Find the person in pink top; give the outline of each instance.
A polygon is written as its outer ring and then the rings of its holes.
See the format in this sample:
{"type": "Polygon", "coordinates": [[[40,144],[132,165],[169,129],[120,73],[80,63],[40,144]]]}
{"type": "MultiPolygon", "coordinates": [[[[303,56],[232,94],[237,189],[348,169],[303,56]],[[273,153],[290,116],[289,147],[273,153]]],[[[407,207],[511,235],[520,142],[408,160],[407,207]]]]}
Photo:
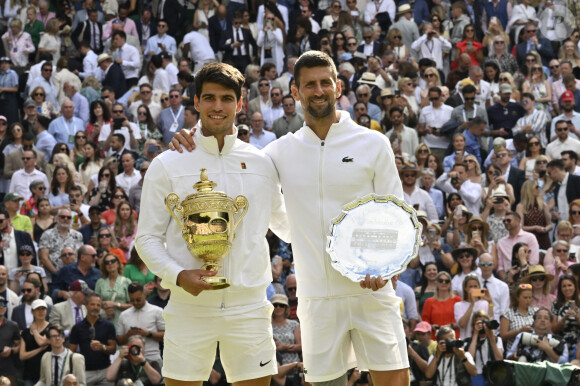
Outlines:
{"type": "Polygon", "coordinates": [[[114,30],[113,25],[116,24],[121,24],[123,29],[127,35],[139,36],[137,30],[135,22],[131,19],[127,17],[128,15],[128,5],[120,5],[118,13],[118,17],[112,19],[106,23],[103,29],[103,35],[102,37],[103,41],[111,37],[113,30],[114,30]]]}
{"type": "Polygon", "coordinates": [[[506,273],[512,266],[512,252],[513,246],[517,243],[522,242],[528,245],[530,251],[529,264],[538,264],[539,260],[539,246],[536,237],[532,234],[521,229],[521,216],[515,212],[508,212],[503,220],[505,228],[509,231],[508,235],[498,240],[497,246],[498,256],[498,274],[501,279],[505,281],[506,273]]]}

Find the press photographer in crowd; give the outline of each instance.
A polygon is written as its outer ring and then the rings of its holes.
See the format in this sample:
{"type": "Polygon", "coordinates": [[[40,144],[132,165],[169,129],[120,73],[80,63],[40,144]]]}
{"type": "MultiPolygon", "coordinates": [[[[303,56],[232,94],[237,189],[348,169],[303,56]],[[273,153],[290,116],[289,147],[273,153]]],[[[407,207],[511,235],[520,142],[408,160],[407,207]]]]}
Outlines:
{"type": "Polygon", "coordinates": [[[455,332],[450,326],[442,326],[437,332],[436,336],[438,344],[436,354],[430,356],[425,375],[429,378],[434,378],[434,383],[440,386],[471,385],[471,376],[477,376],[477,370],[472,356],[469,352],[465,352],[463,348],[463,342],[459,340],[455,340],[455,332]]]}
{"type": "Polygon", "coordinates": [[[499,328],[499,322],[490,318],[488,314],[483,310],[474,311],[471,325],[472,337],[467,339],[469,342],[467,346],[468,352],[474,359],[477,370],[477,375],[472,377],[472,386],[486,385],[483,375],[483,369],[487,362],[503,360],[503,346],[501,338],[494,335],[494,331],[499,328]]]}
{"type": "Polygon", "coordinates": [[[533,329],[532,333],[522,332],[517,335],[511,348],[507,355],[507,359],[531,363],[545,361],[549,361],[553,363],[563,364],[567,362],[569,357],[568,348],[564,341],[559,337],[551,334],[552,313],[547,308],[543,307],[537,310],[534,315],[533,329]]]}
{"type": "Polygon", "coordinates": [[[126,346],[121,347],[119,355],[107,370],[106,375],[107,381],[117,383],[118,381],[129,379],[133,382],[135,386],[151,386],[160,384],[161,380],[161,370],[157,362],[145,359],[144,350],[145,345],[142,337],[138,335],[132,335],[129,338],[126,346]]]}

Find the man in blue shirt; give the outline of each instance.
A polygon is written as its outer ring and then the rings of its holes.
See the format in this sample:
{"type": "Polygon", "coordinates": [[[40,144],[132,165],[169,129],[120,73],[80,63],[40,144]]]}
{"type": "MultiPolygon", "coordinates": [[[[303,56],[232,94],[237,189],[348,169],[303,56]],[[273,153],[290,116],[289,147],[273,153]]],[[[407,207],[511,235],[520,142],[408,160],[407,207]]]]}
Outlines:
{"type": "Polygon", "coordinates": [[[74,281],[79,280],[86,282],[90,289],[94,290],[96,282],[101,276],[99,269],[95,268],[95,264],[97,255],[95,248],[89,245],[83,245],[78,252],[78,261],[74,263],[65,266],[58,271],[57,271],[52,283],[52,297],[55,303],[68,298],[69,294],[68,290],[70,286],[74,281]]]}
{"type": "Polygon", "coordinates": [[[74,147],[75,143],[74,136],[79,131],[84,131],[85,126],[82,120],[74,116],[74,110],[75,108],[73,102],[67,98],[63,103],[61,109],[62,115],[50,123],[48,130],[51,135],[56,139],[56,141],[68,144],[69,148],[74,147]]]}
{"type": "Polygon", "coordinates": [[[478,116],[477,116],[470,121],[468,128],[463,131],[463,135],[465,136],[465,151],[473,155],[477,158],[480,165],[482,164],[481,150],[478,138],[483,135],[486,127],[486,123],[484,119],[478,116]]]}

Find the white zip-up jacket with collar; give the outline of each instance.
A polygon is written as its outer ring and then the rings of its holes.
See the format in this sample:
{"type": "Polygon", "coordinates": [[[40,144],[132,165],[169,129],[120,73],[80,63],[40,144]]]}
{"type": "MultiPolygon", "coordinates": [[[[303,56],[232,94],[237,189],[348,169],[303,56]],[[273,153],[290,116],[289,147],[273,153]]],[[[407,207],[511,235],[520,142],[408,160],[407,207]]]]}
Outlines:
{"type": "Polygon", "coordinates": [[[266,289],[272,280],[269,250],[265,237],[269,227],[285,240],[289,240],[287,220],[277,174],[271,160],[262,152],[250,145],[237,139],[237,132],[226,137],[224,147],[220,153],[215,137],[202,135],[201,130],[197,130],[194,139],[197,146],[194,151],[182,153],[167,151],[155,158],[148,169],[143,186],[139,224],[135,245],[140,255],[151,271],[162,278],[164,287],[171,289],[171,301],[188,310],[202,312],[205,316],[241,313],[267,304],[266,289]],[[224,192],[232,198],[243,194],[249,201],[248,211],[235,230],[236,236],[229,254],[221,263],[223,268],[218,274],[229,278],[231,286],[225,289],[213,291],[203,291],[197,296],[191,295],[176,284],[179,272],[188,269],[200,269],[204,262],[190,254],[182,237],[182,230],[165,208],[165,197],[172,192],[177,193],[181,201],[188,195],[194,193],[193,185],[199,181],[202,167],[207,169],[208,178],[218,184],[214,190],[224,192]]]}
{"type": "MultiPolygon", "coordinates": [[[[338,122],[331,126],[326,138],[322,141],[309,127],[304,126],[294,134],[290,133],[271,143],[264,150],[272,158],[280,176],[292,237],[292,243],[297,282],[297,297],[304,298],[337,297],[362,294],[370,292],[343,276],[331,266],[330,258],[326,251],[326,237],[332,219],[338,216],[345,204],[371,193],[383,195],[392,194],[403,200],[403,192],[389,140],[382,134],[357,125],[344,110],[338,122]]],[[[381,291],[394,293],[390,280],[381,291]]]]}

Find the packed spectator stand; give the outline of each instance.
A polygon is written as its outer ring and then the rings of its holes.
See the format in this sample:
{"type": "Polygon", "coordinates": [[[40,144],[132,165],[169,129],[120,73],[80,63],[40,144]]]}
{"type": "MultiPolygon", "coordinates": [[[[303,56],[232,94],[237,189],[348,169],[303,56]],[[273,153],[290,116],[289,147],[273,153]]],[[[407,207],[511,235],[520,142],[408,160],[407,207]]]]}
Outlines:
{"type": "MultiPolygon", "coordinates": [[[[446,0],[270,0],[265,2],[202,0],[5,0],[0,7],[0,178],[2,251],[0,266],[0,384],[85,386],[141,383],[145,385],[162,384],[161,363],[165,325],[161,312],[171,295],[134,250],[142,184],[150,162],[166,149],[176,131],[199,127],[199,115],[194,106],[195,72],[209,62],[227,62],[246,75],[242,109],[237,118],[238,138],[260,149],[278,138],[303,127],[302,104],[292,96],[295,61],[305,51],[322,50],[334,59],[341,88],[336,109],[348,111],[357,124],[387,135],[393,149],[407,203],[415,207],[423,227],[423,244],[405,272],[394,281],[407,333],[412,385],[486,385],[494,367],[515,374],[521,383],[533,370],[524,364],[551,362],[566,382],[579,375],[572,370],[580,364],[580,162],[580,3],[575,0],[461,0],[451,3],[446,0]]],[[[272,378],[272,385],[303,385],[300,328],[291,246],[269,233],[273,281],[266,294],[275,307],[272,318],[279,373],[272,378]]],[[[354,368],[348,375],[350,385],[373,384],[367,372],[354,368]]],[[[227,384],[218,354],[208,385],[227,384]]]]}

